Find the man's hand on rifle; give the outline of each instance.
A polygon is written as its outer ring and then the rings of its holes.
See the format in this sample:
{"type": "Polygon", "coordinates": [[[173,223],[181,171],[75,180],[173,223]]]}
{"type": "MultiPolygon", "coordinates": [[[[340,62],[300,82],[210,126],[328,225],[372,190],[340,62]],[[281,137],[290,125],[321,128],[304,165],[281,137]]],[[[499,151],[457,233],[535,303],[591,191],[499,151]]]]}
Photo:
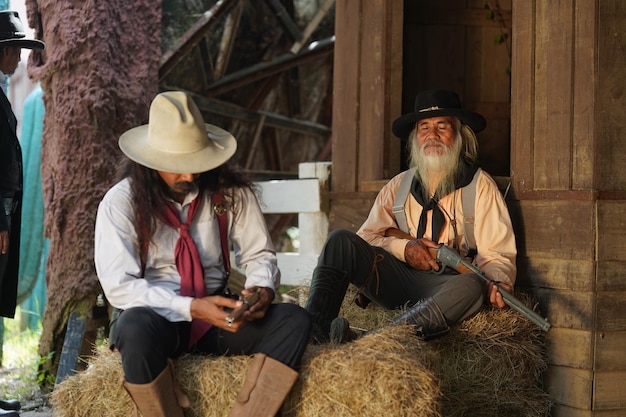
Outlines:
{"type": "Polygon", "coordinates": [[[498,290],[498,285],[508,292],[512,293],[513,289],[509,284],[504,283],[500,282],[497,283],[493,281],[488,284],[487,292],[488,300],[489,304],[493,307],[498,308],[505,308],[506,304],[501,294],[498,290]]]}
{"type": "Polygon", "coordinates": [[[425,271],[433,269],[437,271],[439,270],[440,266],[432,255],[429,249],[436,249],[440,246],[437,243],[427,239],[421,238],[419,239],[413,239],[409,241],[405,248],[404,254],[406,263],[410,266],[416,269],[425,271]]]}

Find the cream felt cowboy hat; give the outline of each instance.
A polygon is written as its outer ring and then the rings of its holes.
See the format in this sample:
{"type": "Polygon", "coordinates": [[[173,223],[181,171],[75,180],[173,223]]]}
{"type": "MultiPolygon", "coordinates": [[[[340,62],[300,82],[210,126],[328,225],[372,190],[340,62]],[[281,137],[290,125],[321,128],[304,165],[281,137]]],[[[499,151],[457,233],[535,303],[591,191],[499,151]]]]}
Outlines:
{"type": "Polygon", "coordinates": [[[461,103],[457,94],[451,91],[441,90],[428,90],[417,94],[413,113],[409,113],[399,117],[392,123],[392,130],[394,135],[402,139],[407,139],[410,133],[415,127],[417,121],[432,117],[449,116],[457,117],[463,124],[467,125],[476,133],[482,131],[486,126],[486,120],[482,115],[462,108],[461,103]]]}
{"type": "Polygon", "coordinates": [[[25,34],[18,12],[14,11],[0,11],[0,47],[5,46],[11,46],[30,49],[41,50],[45,48],[45,45],[42,41],[33,39],[26,39],[25,34]]]}
{"type": "Polygon", "coordinates": [[[229,160],[236,151],[237,144],[235,138],[227,131],[211,124],[205,124],[202,115],[190,96],[183,92],[171,91],[158,94],[152,102],[149,114],[149,123],[126,131],[119,139],[119,147],[128,158],[142,165],[155,170],[176,173],[202,173],[217,167],[229,160]]]}

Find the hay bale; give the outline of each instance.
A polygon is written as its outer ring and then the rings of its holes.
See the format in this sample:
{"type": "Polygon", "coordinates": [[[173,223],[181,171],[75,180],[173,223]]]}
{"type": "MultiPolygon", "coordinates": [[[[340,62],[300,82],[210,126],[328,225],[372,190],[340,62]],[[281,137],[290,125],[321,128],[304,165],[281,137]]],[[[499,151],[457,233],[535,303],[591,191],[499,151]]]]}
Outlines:
{"type": "MultiPolygon", "coordinates": [[[[430,371],[417,359],[422,341],[417,340],[408,326],[399,326],[368,335],[353,343],[340,346],[309,346],[304,356],[300,378],[286,400],[283,417],[358,416],[377,416],[381,415],[439,417],[439,384],[430,371]]],[[[67,378],[56,387],[49,397],[56,417],[119,417],[131,415],[134,406],[122,385],[122,373],[120,355],[102,347],[96,354],[87,370],[67,378]]],[[[181,388],[190,397],[191,407],[185,411],[185,416],[227,416],[245,376],[249,358],[244,356],[218,357],[188,355],[176,360],[177,379],[181,388]]]]}
{"type": "MultiPolygon", "coordinates": [[[[485,308],[475,316],[453,327],[445,337],[424,343],[417,353],[420,362],[426,364],[440,382],[442,414],[447,417],[471,416],[476,417],[544,417],[549,415],[551,404],[548,394],[542,388],[541,375],[547,368],[544,333],[541,329],[512,309],[495,309],[485,308]]],[[[340,314],[349,319],[352,328],[372,330],[385,326],[400,312],[386,310],[374,304],[364,310],[354,304],[355,289],[351,287],[343,303],[340,314]]],[[[516,293],[517,298],[530,308],[536,307],[530,297],[516,293]]]]}
{"type": "MultiPolygon", "coordinates": [[[[358,329],[375,329],[353,343],[342,345],[309,346],[304,355],[300,378],[286,400],[283,412],[284,417],[368,416],[479,417],[544,417],[549,415],[550,403],[548,396],[541,388],[540,377],[546,366],[543,331],[512,309],[498,310],[486,309],[470,319],[452,328],[449,334],[440,339],[424,342],[417,338],[409,326],[386,326],[398,312],[385,310],[373,304],[364,311],[352,303],[354,293],[352,289],[344,302],[341,313],[358,329]]],[[[50,397],[55,417],[120,417],[130,415],[134,406],[121,384],[122,376],[120,355],[103,348],[97,352],[87,370],[67,378],[55,388],[50,397]]],[[[177,378],[181,387],[190,397],[191,407],[185,412],[185,416],[227,416],[245,376],[249,357],[215,357],[186,355],[176,361],[177,378]]],[[[521,299],[530,306],[530,299],[521,299]]]]}

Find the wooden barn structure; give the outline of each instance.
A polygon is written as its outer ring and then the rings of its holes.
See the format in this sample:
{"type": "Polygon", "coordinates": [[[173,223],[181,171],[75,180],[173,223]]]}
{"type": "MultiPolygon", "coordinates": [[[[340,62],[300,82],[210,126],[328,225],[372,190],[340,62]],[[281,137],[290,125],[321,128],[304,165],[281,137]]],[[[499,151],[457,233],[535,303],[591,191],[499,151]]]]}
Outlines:
{"type": "Polygon", "coordinates": [[[549,317],[554,327],[547,335],[549,366],[544,383],[554,403],[553,417],[623,416],[626,412],[626,349],[626,279],[626,238],[623,215],[626,210],[626,171],[623,162],[626,96],[626,4],[620,0],[451,0],[444,2],[433,0],[337,0],[335,15],[335,34],[332,168],[330,228],[358,228],[381,184],[402,169],[401,147],[390,131],[391,122],[402,113],[411,111],[417,90],[441,87],[456,90],[465,104],[486,116],[489,128],[478,136],[486,169],[512,183],[508,201],[518,241],[519,259],[518,287],[529,291],[539,302],[540,311],[549,317]]]}
{"type": "MultiPolygon", "coordinates": [[[[242,163],[252,170],[293,171],[294,163],[331,157],[332,171],[329,198],[329,228],[358,229],[382,185],[405,166],[402,143],[391,134],[391,122],[401,114],[412,111],[415,94],[422,89],[443,88],[457,91],[465,105],[487,116],[488,128],[479,135],[482,165],[502,182],[513,184],[507,198],[519,246],[517,287],[531,294],[554,326],[547,335],[549,368],[545,376],[545,386],[553,401],[553,417],[620,417],[626,414],[626,397],[622,393],[626,380],[626,310],[622,301],[626,293],[626,235],[621,230],[626,204],[626,169],[620,158],[625,147],[626,109],[626,2],[619,0],[327,0],[334,10],[334,36],[325,37],[309,50],[286,53],[312,33],[292,31],[292,40],[279,45],[268,42],[268,56],[280,57],[235,75],[226,73],[222,64],[199,71],[194,59],[207,63],[208,50],[202,39],[215,18],[241,13],[239,0],[214,1],[214,13],[204,14],[184,37],[182,46],[163,55],[158,82],[161,89],[180,88],[194,92],[203,111],[224,126],[223,120],[238,119],[238,137],[245,138],[244,123],[251,132],[242,163]],[[332,67],[332,80],[321,77],[331,99],[321,97],[314,109],[295,109],[292,85],[315,73],[320,74],[332,67]],[[260,149],[257,142],[271,129],[272,164],[260,165],[248,155],[260,149]],[[277,88],[285,88],[293,100],[275,105],[292,113],[284,115],[261,107],[277,88]],[[295,139],[285,144],[276,129],[315,139],[315,146],[304,146],[295,139]],[[315,58],[327,59],[304,74],[301,63],[313,63],[315,58]],[[293,155],[305,148],[308,159],[297,161],[293,155]],[[247,95],[232,92],[235,86],[247,87],[247,95]],[[292,166],[282,166],[288,150],[292,166]],[[277,76],[286,72],[291,83],[277,76]],[[189,78],[187,68],[199,79],[189,78]]],[[[280,7],[295,1],[265,1],[284,17],[280,7]]],[[[237,19],[228,18],[223,34],[235,30],[237,19]]],[[[286,33],[290,31],[289,19],[282,19],[286,33]]],[[[234,38],[221,37],[232,44],[234,38]]]]}

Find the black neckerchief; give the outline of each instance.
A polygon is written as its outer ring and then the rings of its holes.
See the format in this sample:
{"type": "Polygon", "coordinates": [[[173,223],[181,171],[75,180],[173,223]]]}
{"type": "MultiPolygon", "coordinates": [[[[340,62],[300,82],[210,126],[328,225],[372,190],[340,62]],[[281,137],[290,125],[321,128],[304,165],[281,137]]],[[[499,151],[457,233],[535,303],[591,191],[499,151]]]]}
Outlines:
{"type": "MultiPolygon", "coordinates": [[[[437,241],[442,228],[445,223],[445,217],[439,208],[438,203],[441,197],[436,194],[431,198],[428,197],[428,192],[424,188],[422,183],[416,178],[414,178],[411,185],[411,194],[423,208],[419,221],[417,233],[417,238],[422,238],[425,234],[427,212],[432,210],[432,240],[437,241]]],[[[462,161],[455,179],[455,190],[467,186],[472,180],[478,168],[477,166],[470,164],[466,161],[462,161]]]]}

